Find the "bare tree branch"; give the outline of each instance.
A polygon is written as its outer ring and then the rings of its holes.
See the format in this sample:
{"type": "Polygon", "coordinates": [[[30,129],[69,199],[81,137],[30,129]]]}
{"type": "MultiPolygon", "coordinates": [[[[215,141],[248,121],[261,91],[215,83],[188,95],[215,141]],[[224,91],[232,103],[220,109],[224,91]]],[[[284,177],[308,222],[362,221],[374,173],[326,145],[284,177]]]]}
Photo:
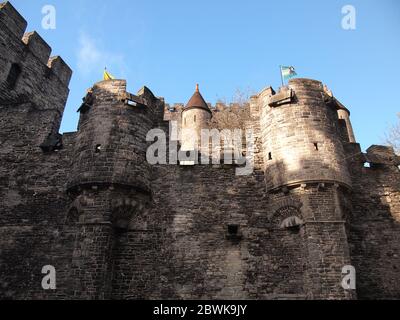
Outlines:
{"type": "Polygon", "coordinates": [[[388,132],[386,134],[385,142],[394,148],[396,153],[399,154],[400,154],[400,112],[398,115],[398,121],[396,124],[389,128],[388,132]]]}
{"type": "Polygon", "coordinates": [[[228,129],[232,130],[235,129],[240,129],[245,130],[246,122],[251,119],[250,112],[249,104],[248,103],[250,95],[250,89],[244,92],[239,89],[237,89],[233,98],[230,103],[222,100],[218,101],[218,104],[225,106],[221,109],[217,110],[213,113],[213,117],[209,123],[210,128],[215,129],[221,130],[228,129]]]}

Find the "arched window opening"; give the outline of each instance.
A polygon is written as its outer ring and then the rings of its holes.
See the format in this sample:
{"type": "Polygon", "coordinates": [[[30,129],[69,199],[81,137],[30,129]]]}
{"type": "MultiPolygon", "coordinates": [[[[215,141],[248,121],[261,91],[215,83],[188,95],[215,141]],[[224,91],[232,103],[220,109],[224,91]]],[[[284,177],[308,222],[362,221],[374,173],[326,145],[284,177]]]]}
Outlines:
{"type": "Polygon", "coordinates": [[[283,229],[287,229],[295,231],[299,229],[304,223],[299,217],[295,216],[291,216],[283,220],[280,226],[283,229]]]}
{"type": "Polygon", "coordinates": [[[286,230],[295,232],[299,231],[302,226],[304,225],[304,221],[301,218],[301,213],[298,208],[288,205],[290,206],[285,206],[276,211],[275,216],[274,214],[275,225],[280,229],[286,229],[286,230]]]}

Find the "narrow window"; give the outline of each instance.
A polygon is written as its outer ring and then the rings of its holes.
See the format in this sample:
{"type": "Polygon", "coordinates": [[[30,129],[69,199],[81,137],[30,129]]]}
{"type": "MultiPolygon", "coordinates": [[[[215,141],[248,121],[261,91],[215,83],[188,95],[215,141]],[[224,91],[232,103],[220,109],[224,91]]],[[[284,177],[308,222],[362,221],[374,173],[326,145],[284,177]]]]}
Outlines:
{"type": "Polygon", "coordinates": [[[10,71],[7,78],[7,84],[10,89],[14,89],[15,87],[22,70],[21,71],[21,67],[17,64],[13,63],[11,66],[10,71]]]}
{"type": "Polygon", "coordinates": [[[318,151],[319,151],[318,143],[314,143],[315,150],[318,151]]]}
{"type": "Polygon", "coordinates": [[[184,119],[184,124],[186,127],[187,122],[186,121],[186,116],[184,119]]]}
{"type": "Polygon", "coordinates": [[[269,152],[268,157],[269,160],[272,160],[272,154],[273,153],[269,152]]]}
{"type": "Polygon", "coordinates": [[[237,225],[228,225],[228,231],[229,235],[237,235],[239,230],[239,226],[237,225]]]}
{"type": "Polygon", "coordinates": [[[194,123],[196,123],[196,115],[194,115],[194,123]]]}
{"type": "Polygon", "coordinates": [[[226,238],[234,242],[237,242],[241,240],[242,238],[241,232],[240,231],[240,227],[239,225],[231,224],[232,225],[228,225],[228,233],[226,236],[226,238]]]}

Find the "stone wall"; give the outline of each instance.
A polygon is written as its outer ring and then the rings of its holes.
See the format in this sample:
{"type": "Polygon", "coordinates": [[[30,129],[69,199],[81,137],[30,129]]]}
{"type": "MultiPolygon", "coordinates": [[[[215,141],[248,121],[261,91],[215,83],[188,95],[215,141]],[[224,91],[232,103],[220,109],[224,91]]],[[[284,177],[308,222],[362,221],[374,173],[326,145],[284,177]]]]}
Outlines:
{"type": "Polygon", "coordinates": [[[340,120],[336,109],[344,108],[337,101],[326,98],[321,82],[300,78],[289,83],[294,95],[268,88],[250,99],[251,120],[245,125],[254,132],[254,172],[247,176],[236,176],[237,165],[220,164],[187,166],[173,165],[149,165],[146,160],[146,134],[152,128],[160,128],[170,135],[169,120],[181,121],[182,105],[177,105],[174,112],[144,86],[136,96],[129,93],[123,80],[100,82],[93,87],[92,96],[81,112],[78,132],[59,135],[58,131],[68,93],[70,70],[60,58],[49,58],[51,48],[35,33],[24,34],[26,22],[10,4],[0,4],[0,299],[355,299],[400,299],[400,182],[399,159],[389,147],[373,146],[364,154],[349,133],[351,125],[347,112],[340,120]],[[353,264],[357,271],[357,292],[346,291],[340,286],[342,266],[353,264]],[[43,265],[53,265],[57,272],[57,291],[44,291],[41,287],[43,265]]]}
{"type": "Polygon", "coordinates": [[[0,234],[0,258],[1,298],[42,298],[48,296],[65,297],[61,292],[45,293],[41,288],[41,268],[47,264],[52,264],[60,269],[60,286],[67,285],[62,279],[68,272],[69,256],[72,252],[70,246],[74,236],[64,224],[68,198],[64,189],[74,135],[64,135],[62,143],[65,147],[57,152],[46,153],[39,147],[50,134],[57,134],[68,93],[68,87],[71,71],[60,57],[49,58],[51,49],[37,33],[33,32],[24,34],[27,23],[8,1],[0,6],[0,234]]]}
{"type": "Polygon", "coordinates": [[[392,149],[385,147],[378,147],[384,150],[385,159],[377,159],[374,155],[374,148],[370,148],[366,154],[361,154],[359,145],[355,144],[348,151],[352,177],[354,184],[352,198],[352,210],[347,209],[349,241],[352,261],[357,271],[357,277],[358,295],[360,299],[400,299],[400,287],[396,284],[400,283],[400,239],[399,235],[400,227],[400,172],[397,158],[392,149]],[[364,166],[366,161],[371,161],[368,168],[364,166]]]}

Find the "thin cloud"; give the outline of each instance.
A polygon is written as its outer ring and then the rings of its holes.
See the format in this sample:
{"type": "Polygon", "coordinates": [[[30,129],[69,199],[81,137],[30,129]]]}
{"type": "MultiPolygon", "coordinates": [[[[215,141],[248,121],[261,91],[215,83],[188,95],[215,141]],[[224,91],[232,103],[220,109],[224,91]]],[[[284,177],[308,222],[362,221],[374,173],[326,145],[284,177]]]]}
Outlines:
{"type": "Polygon", "coordinates": [[[117,77],[121,77],[126,75],[126,64],[124,55],[104,50],[102,44],[98,41],[84,32],[81,32],[79,39],[79,48],[77,52],[77,68],[79,73],[84,76],[87,77],[94,74],[101,74],[105,66],[106,67],[116,74],[117,77]]]}

